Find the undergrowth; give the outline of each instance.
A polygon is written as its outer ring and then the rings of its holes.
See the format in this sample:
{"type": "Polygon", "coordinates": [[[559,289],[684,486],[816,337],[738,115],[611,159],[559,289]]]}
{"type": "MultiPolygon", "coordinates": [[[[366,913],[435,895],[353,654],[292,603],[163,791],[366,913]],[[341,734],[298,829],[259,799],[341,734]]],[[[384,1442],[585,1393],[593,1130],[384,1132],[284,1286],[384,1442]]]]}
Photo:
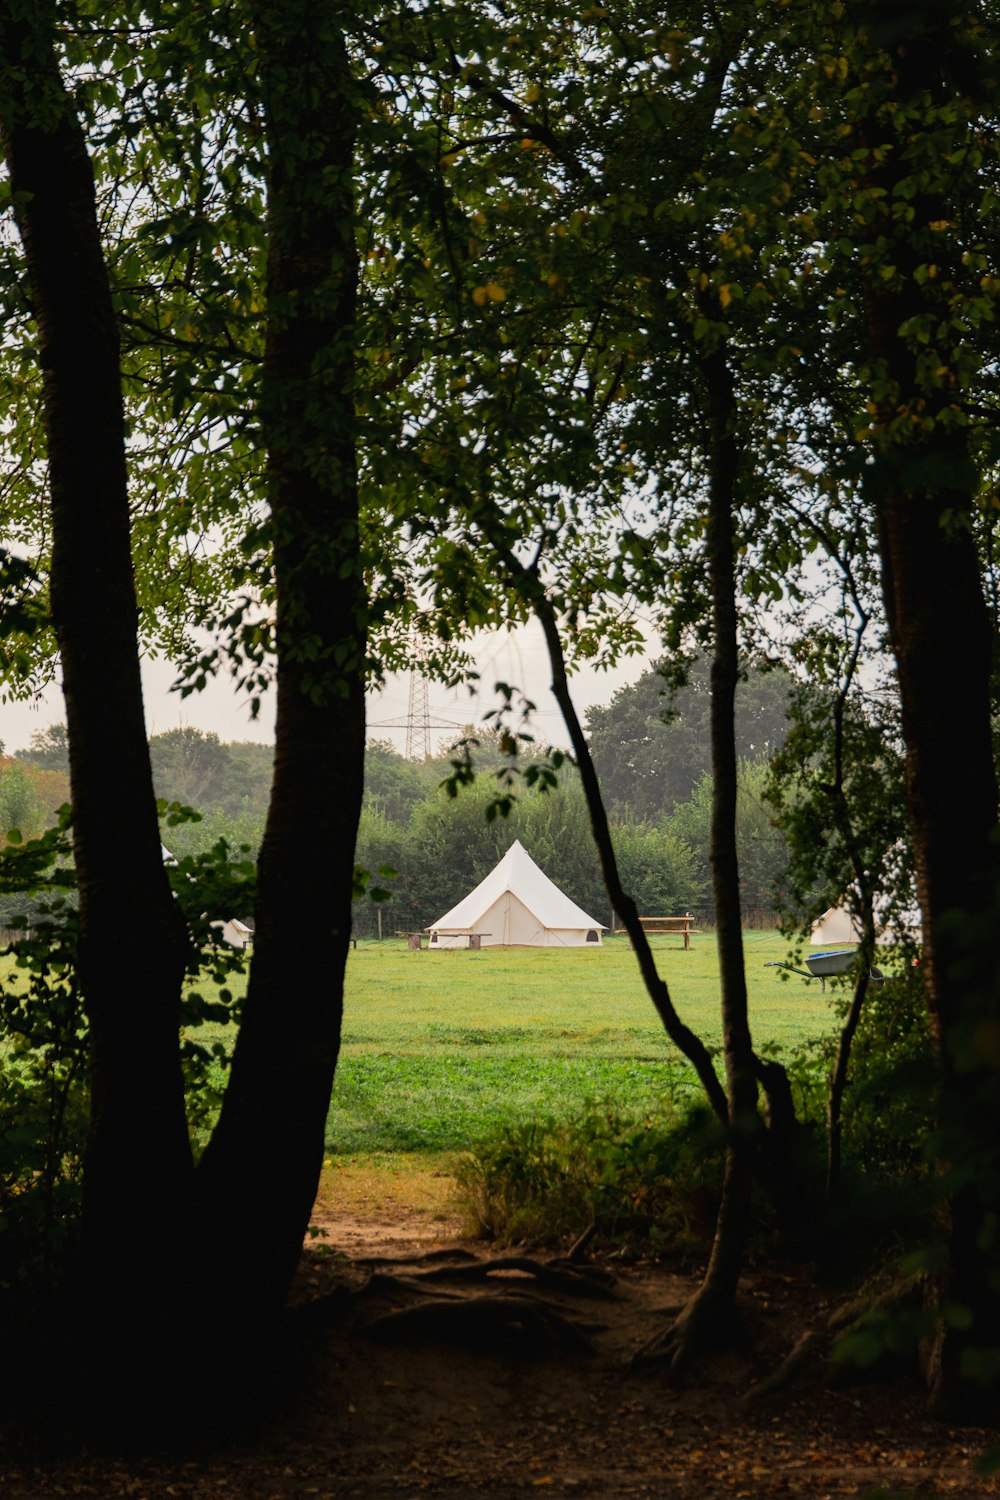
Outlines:
{"type": "Polygon", "coordinates": [[[701,1260],[711,1236],[722,1178],[724,1138],[717,1121],[707,1110],[695,1109],[673,1117],[629,1117],[608,1105],[591,1105],[565,1122],[551,1119],[501,1127],[460,1159],[456,1172],[459,1202],[475,1231],[502,1243],[557,1244],[591,1230],[595,1245],[630,1256],[656,1257],[668,1251],[674,1260],[701,1260]]]}

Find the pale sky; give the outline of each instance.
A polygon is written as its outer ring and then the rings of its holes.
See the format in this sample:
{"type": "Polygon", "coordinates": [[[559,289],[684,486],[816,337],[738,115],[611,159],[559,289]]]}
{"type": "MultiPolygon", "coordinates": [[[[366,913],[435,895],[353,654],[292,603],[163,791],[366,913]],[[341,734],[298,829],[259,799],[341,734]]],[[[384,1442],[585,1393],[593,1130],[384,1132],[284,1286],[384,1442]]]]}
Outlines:
{"type": "MultiPolygon", "coordinates": [[[[539,627],[533,622],[515,631],[476,636],[472,649],[481,678],[480,694],[472,698],[467,689],[450,690],[428,683],[432,751],[461,726],[478,720],[498,703],[492,688],[502,680],[524,691],[538,707],[533,731],[537,740],[564,746],[568,743],[560,713],[551,692],[548,659],[539,627]]],[[[178,727],[193,727],[218,734],[221,739],[269,741],[273,733],[273,704],[265,697],[258,722],[251,721],[246,704],[235,697],[227,679],[211,682],[203,692],[184,699],[169,690],[174,676],[169,662],[145,662],[143,672],[147,725],[150,735],[178,727]]],[[[0,704],[0,740],[9,754],[29,745],[33,734],[65,719],[61,691],[54,685],[37,702],[0,704]]],[[[410,676],[402,674],[389,678],[382,693],[368,697],[369,737],[388,740],[403,752],[407,730],[385,726],[384,721],[406,721],[410,676]]],[[[604,673],[584,668],[572,678],[578,710],[608,703],[619,686],[636,680],[649,665],[648,657],[630,657],[618,668],[604,673]]]]}

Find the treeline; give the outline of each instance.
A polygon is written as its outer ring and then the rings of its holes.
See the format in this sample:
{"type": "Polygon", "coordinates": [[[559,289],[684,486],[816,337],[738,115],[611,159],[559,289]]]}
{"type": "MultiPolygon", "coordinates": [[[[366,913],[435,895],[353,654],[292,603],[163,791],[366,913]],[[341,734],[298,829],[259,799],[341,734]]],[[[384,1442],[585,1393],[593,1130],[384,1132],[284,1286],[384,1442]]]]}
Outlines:
{"type": "MultiPolygon", "coordinates": [[[[453,799],[441,789],[452,768],[448,752],[414,765],[380,742],[368,743],[365,794],[356,858],[392,896],[383,909],[383,928],[419,928],[438,918],[483,878],[516,837],[560,888],[599,922],[610,925],[612,917],[598,864],[583,796],[574,768],[563,765],[557,791],[521,791],[507,817],[487,820],[487,809],[498,793],[498,778],[509,764],[495,733],[478,732],[474,758],[480,774],[453,799]],[[377,871],[386,866],[397,872],[394,879],[378,880],[377,871]]],[[[675,914],[689,910],[711,920],[711,883],[708,859],[711,798],[707,669],[698,664],[686,685],[671,693],[656,669],[615,693],[608,705],[589,711],[588,731],[612,820],[616,852],[624,885],[645,915],[675,914]]],[[[738,827],[743,907],[746,914],[773,911],[788,860],[784,837],[774,824],[766,799],[769,756],[783,743],[787,730],[789,680],[786,673],[749,669],[737,697],[740,768],[738,827]]],[[[355,929],[364,936],[376,931],[376,904],[367,896],[357,905],[355,929]]],[[[530,744],[517,759],[528,764],[543,753],[530,744]]]]}
{"type": "MultiPolygon", "coordinates": [[[[385,801],[369,790],[361,819],[357,859],[392,896],[383,909],[383,927],[421,928],[442,915],[486,875],[517,837],[536,861],[575,902],[602,924],[611,925],[612,916],[599,869],[583,795],[574,769],[563,767],[557,790],[522,792],[506,816],[487,819],[487,810],[499,793],[494,771],[488,769],[452,799],[439,786],[449,768],[447,762],[428,761],[418,772],[428,783],[408,806],[396,795],[385,801]],[[384,881],[376,873],[387,866],[397,874],[384,881]]],[[[703,773],[689,798],[655,817],[639,818],[627,811],[613,820],[614,843],[623,881],[644,914],[674,914],[688,910],[711,917],[708,835],[711,795],[711,778],[703,773]]],[[[759,760],[741,762],[740,829],[744,876],[744,905],[747,912],[772,908],[785,863],[784,839],[771,823],[763,797],[767,763],[759,760]]],[[[368,763],[382,779],[395,769],[413,770],[388,747],[377,743],[368,746],[368,763]]],[[[376,903],[366,895],[357,906],[356,931],[367,936],[376,930],[376,903]]]]}
{"type": "MultiPolygon", "coordinates": [[[[369,741],[366,758],[366,787],[356,858],[372,878],[355,908],[355,931],[364,937],[377,934],[380,908],[383,932],[424,927],[451,907],[488,873],[516,837],[557,884],[599,923],[611,925],[612,915],[601,877],[581,788],[572,764],[562,765],[555,790],[528,790],[524,774],[514,775],[516,797],[507,816],[486,816],[513,764],[521,773],[545,758],[542,749],[527,743],[512,763],[496,731],[478,731],[472,752],[477,778],[450,797],[445,788],[455,752],[445,747],[422,762],[408,761],[384,741],[369,741]],[[371,890],[389,891],[387,901],[373,900],[371,890]]],[[[696,668],[687,685],[671,696],[655,669],[616,693],[607,706],[590,711],[588,728],[613,822],[616,851],[624,883],[645,915],[692,912],[711,920],[711,886],[708,856],[711,797],[705,672],[696,668]]],[[[223,838],[235,851],[247,846],[255,857],[263,834],[271,772],[271,747],[251,742],[224,743],[214,734],[183,727],[152,737],[150,746],[157,796],[198,809],[201,820],[164,829],[164,840],[176,857],[200,853],[223,838]]],[[[739,695],[740,784],[738,821],[744,911],[755,914],[772,910],[788,859],[784,838],[773,823],[766,799],[768,756],[782,743],[786,729],[787,680],[784,674],[750,671],[739,695]]],[[[16,827],[28,838],[52,822],[59,804],[68,800],[68,760],[64,727],[58,725],[34,736],[31,747],[0,765],[0,820],[4,829],[16,827]]]]}

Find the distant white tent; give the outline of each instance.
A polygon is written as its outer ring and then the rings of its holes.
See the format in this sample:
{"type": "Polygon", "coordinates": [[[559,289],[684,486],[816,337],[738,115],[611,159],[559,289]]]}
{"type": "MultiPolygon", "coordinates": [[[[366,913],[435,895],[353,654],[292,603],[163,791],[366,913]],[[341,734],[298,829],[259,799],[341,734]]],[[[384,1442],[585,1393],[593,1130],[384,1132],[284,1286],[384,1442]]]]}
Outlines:
{"type": "Polygon", "coordinates": [[[212,928],[218,931],[223,941],[236,948],[245,949],[251,945],[254,937],[254,929],[239,919],[233,918],[224,921],[218,920],[211,922],[212,928]]]}
{"type": "MultiPolygon", "coordinates": [[[[844,905],[828,908],[811,926],[810,946],[828,946],[832,944],[858,944],[861,940],[860,925],[844,905]]],[[[921,914],[917,907],[901,911],[893,920],[886,920],[884,906],[881,911],[876,903],[876,942],[881,945],[899,942],[905,937],[919,940],[921,929],[921,914]]]]}
{"type": "Polygon", "coordinates": [[[574,903],[547,877],[518,841],[514,842],[495,868],[473,891],[430,927],[429,948],[484,946],[548,946],[559,947],[601,945],[603,927],[574,903]]]}

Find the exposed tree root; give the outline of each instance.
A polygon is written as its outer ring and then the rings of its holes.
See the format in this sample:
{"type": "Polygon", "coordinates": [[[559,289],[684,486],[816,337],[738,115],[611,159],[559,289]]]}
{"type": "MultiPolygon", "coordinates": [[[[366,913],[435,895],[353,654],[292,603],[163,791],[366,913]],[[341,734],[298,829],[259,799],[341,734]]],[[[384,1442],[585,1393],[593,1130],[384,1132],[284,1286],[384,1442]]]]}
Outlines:
{"type": "Polygon", "coordinates": [[[409,1255],[361,1256],[352,1257],[356,1264],[370,1266],[397,1265],[403,1264],[414,1265],[448,1261],[465,1263],[477,1261],[479,1257],[474,1252],[459,1246],[434,1249],[409,1255]]]}
{"type": "Polygon", "coordinates": [[[703,1287],[680,1311],[669,1328],[655,1336],[636,1351],[629,1362],[629,1370],[650,1369],[665,1370],[670,1383],[679,1382],[690,1365],[703,1355],[732,1343],[741,1334],[742,1326],[731,1304],[723,1304],[713,1296],[707,1295],[703,1287]]]}
{"type": "Polygon", "coordinates": [[[515,1295],[482,1295],[469,1298],[428,1299],[416,1305],[376,1316],[358,1330],[365,1336],[386,1343],[430,1340],[452,1342],[482,1351],[533,1354],[569,1349],[579,1354],[593,1353],[592,1343],[579,1325],[550,1306],[534,1298],[515,1295]]]}
{"type": "MultiPolygon", "coordinates": [[[[358,1289],[355,1295],[360,1298],[397,1295],[401,1294],[412,1299],[425,1296],[426,1292],[420,1275],[398,1275],[385,1271],[379,1270],[372,1273],[358,1289]]],[[[454,1298],[461,1299],[464,1294],[460,1291],[453,1291],[444,1290],[437,1294],[442,1300],[454,1298]]]]}
{"type": "Polygon", "coordinates": [[[573,1264],[564,1260],[544,1262],[521,1256],[510,1256],[476,1261],[456,1266],[445,1265],[416,1273],[411,1280],[421,1282],[445,1280],[456,1281],[470,1281],[487,1280],[496,1275],[518,1274],[532,1277],[541,1285],[578,1296],[598,1298],[615,1297],[614,1276],[595,1267],[573,1264]]]}
{"type": "Polygon", "coordinates": [[[773,1371],[749,1389],[742,1398],[740,1404],[743,1409],[747,1410],[763,1398],[785,1389],[795,1381],[822,1353],[824,1340],[817,1332],[811,1330],[801,1335],[789,1353],[773,1371]]]}

